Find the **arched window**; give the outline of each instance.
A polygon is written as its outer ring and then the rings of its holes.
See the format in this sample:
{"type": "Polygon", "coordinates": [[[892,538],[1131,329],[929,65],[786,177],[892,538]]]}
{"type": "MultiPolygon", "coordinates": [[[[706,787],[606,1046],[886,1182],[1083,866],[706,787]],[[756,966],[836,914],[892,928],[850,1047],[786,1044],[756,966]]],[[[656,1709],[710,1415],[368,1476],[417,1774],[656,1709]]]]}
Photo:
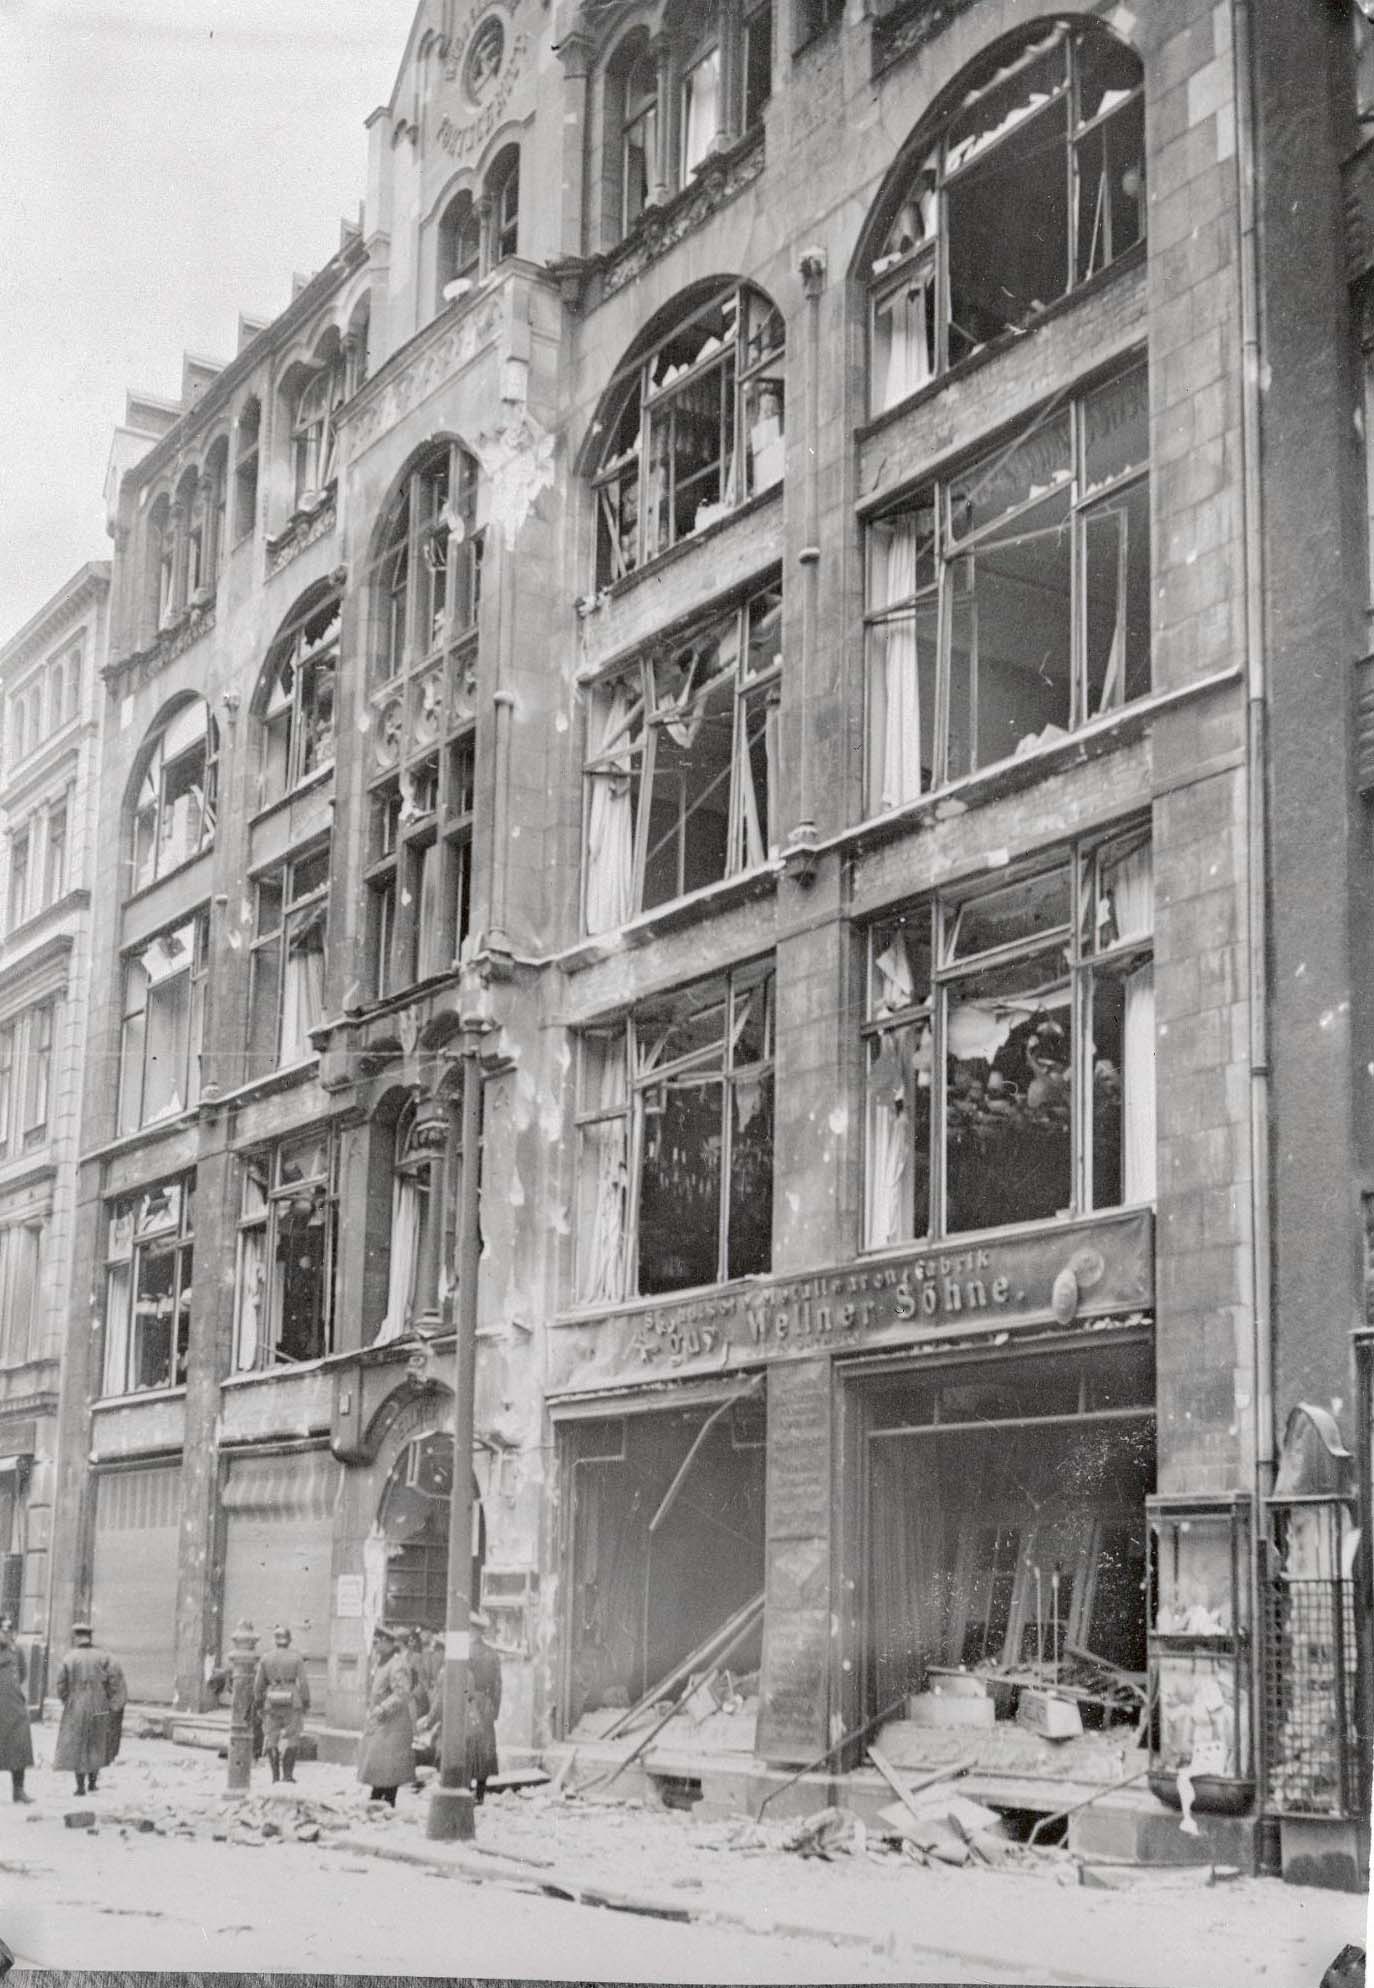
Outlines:
{"type": "Polygon", "coordinates": [[[291,615],[272,645],[253,709],[260,722],[259,806],[269,806],[330,763],[334,757],[334,728],[340,621],[340,596],[330,589],[324,599],[307,600],[291,615]]]}
{"type": "Polygon", "coordinates": [[[451,969],[469,926],[474,779],[475,671],[484,533],[479,523],[478,463],[456,443],[440,443],[420,456],[405,478],[383,528],[374,606],[370,672],[370,753],[369,946],[373,993],[377,996],[451,969]]]}
{"type": "Polygon", "coordinates": [[[641,29],[626,39],[607,78],[610,90],[619,94],[621,114],[618,171],[620,234],[629,233],[653,196],[658,176],[658,67],[645,30],[641,29]]]}
{"type": "Polygon", "coordinates": [[[196,697],[178,706],[159,726],[145,749],[134,801],[131,846],[133,889],[140,890],[212,846],[215,832],[218,733],[205,700],[196,697]]]}
{"type": "Polygon", "coordinates": [[[193,594],[215,589],[224,554],[226,529],[228,473],[228,436],[220,436],[210,451],[200,486],[200,536],[193,594]]]}
{"type": "Polygon", "coordinates": [[[870,260],[870,404],[873,414],[892,407],[944,371],[1004,335],[1025,330],[1043,308],[1104,270],[1145,238],[1143,70],[1135,54],[1101,29],[1059,22],[993,51],[969,72],[955,109],[886,201],[870,260]],[[1033,225],[1008,229],[1008,212],[1034,215],[1033,225]]]}
{"type": "Polygon", "coordinates": [[[682,68],[679,91],[679,126],[681,151],[678,182],[684,187],[710,154],[722,133],[722,55],[718,21],[713,19],[710,26],[691,47],[682,68]]]}
{"type": "Polygon", "coordinates": [[[518,253],[519,224],[520,156],[518,146],[508,145],[499,152],[487,175],[485,193],[490,209],[490,239],[489,262],[492,269],[518,253]]]}
{"type": "Polygon", "coordinates": [[[478,279],[481,268],[481,229],[479,212],[470,190],[464,189],[454,195],[444,212],[439,225],[438,281],[439,307],[468,292],[478,279]],[[453,289],[458,283],[464,286],[462,290],[453,289]]]}
{"type": "Polygon", "coordinates": [[[259,450],[261,415],[260,404],[256,398],[250,398],[245,404],[237,420],[234,477],[234,541],[237,545],[252,534],[256,521],[259,474],[259,450]]]}
{"type": "Polygon", "coordinates": [[[597,584],[608,586],[781,481],[783,471],[784,325],[778,309],[758,290],[732,285],[679,319],[631,368],[602,413],[605,441],[596,474],[598,522],[597,584]]]}
{"type": "Polygon", "coordinates": [[[175,537],[172,521],[172,503],[170,494],[164,492],[155,502],[149,514],[146,539],[149,610],[154,629],[160,630],[169,625],[173,616],[175,597],[175,537]]]}
{"type": "Polygon", "coordinates": [[[319,501],[335,476],[336,434],[333,418],[346,397],[346,368],[344,351],[336,333],[331,333],[316,365],[298,386],[293,400],[291,434],[294,502],[297,508],[319,501]]]}
{"type": "Polygon", "coordinates": [[[392,1186],[389,1273],[386,1312],[374,1343],[385,1344],[403,1336],[421,1322],[438,1322],[441,1257],[440,1165],[447,1131],[447,1112],[428,1103],[422,1111],[413,1104],[403,1112],[396,1126],[392,1186]]]}

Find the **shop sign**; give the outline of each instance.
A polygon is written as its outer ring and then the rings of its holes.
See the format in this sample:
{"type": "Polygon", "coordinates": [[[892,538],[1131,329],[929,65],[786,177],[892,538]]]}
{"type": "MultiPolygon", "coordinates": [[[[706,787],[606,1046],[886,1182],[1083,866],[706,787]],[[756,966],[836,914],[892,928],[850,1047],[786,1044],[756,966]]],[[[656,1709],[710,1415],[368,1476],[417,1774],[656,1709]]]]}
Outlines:
{"type": "Polygon", "coordinates": [[[604,1385],[612,1378],[628,1380],[894,1344],[1056,1321],[1065,1327],[1097,1317],[1147,1308],[1153,1301],[1153,1226],[1150,1212],[1143,1212],[959,1247],[950,1244],[876,1262],[859,1262],[801,1277],[771,1279],[701,1297],[665,1303],[562,1332],[555,1342],[556,1388],[604,1385]]]}

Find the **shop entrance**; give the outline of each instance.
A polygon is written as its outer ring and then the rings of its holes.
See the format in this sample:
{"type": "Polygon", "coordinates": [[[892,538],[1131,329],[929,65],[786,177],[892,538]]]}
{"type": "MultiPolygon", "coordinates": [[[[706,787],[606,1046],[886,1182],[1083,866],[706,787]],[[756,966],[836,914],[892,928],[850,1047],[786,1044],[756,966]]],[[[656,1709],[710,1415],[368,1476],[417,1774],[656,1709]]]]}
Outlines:
{"type": "Polygon", "coordinates": [[[1009,1680],[1101,1684],[1108,1698],[1119,1679],[1145,1680],[1145,1499],[1154,1485],[1153,1360],[1148,1338],[1132,1337],[1109,1348],[1058,1347],[1032,1357],[904,1369],[866,1377],[854,1390],[863,1439],[863,1608],[859,1631],[865,1717],[930,1687],[943,1671],[963,1669],[1009,1680]]]}
{"type": "MultiPolygon", "coordinates": [[[[447,1570],[455,1442],[450,1432],[438,1432],[415,1439],[401,1452],[383,1493],[377,1517],[387,1545],[383,1619],[396,1626],[442,1631],[446,1628],[447,1570]]],[[[485,1522],[475,1477],[473,1482],[472,1593],[475,1607],[481,1588],[481,1573],[486,1551],[485,1522]]]]}
{"type": "MultiPolygon", "coordinates": [[[[724,1623],[762,1592],[764,1571],[765,1412],[761,1391],[731,1401],[566,1423],[560,1435],[562,1478],[570,1493],[564,1564],[572,1569],[565,1617],[564,1730],[569,1732],[586,1713],[631,1705],[669,1676],[724,1623]]],[[[738,1677],[758,1670],[762,1628],[756,1626],[730,1653],[729,1668],[738,1677]]]]}

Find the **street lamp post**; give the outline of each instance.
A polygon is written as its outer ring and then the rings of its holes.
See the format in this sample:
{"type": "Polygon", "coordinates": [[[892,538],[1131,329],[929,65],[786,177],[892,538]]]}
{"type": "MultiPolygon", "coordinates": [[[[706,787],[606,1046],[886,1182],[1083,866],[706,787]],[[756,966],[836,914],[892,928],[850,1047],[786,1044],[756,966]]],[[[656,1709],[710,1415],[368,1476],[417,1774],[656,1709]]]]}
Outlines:
{"type": "Polygon", "coordinates": [[[456,1319],[451,1276],[443,1297],[444,1330],[456,1328],[454,1446],[447,1576],[447,1623],[442,1690],[442,1729],[439,1776],[432,1792],[426,1834],[434,1840],[469,1840],[474,1834],[474,1800],[466,1778],[472,1596],[472,1468],[480,1226],[480,1147],[482,1072],[478,1057],[480,1029],[465,1030],[462,1052],[461,1175],[457,1231],[457,1292],[456,1319]]]}
{"type": "Polygon", "coordinates": [[[253,1751],[253,1726],[252,1707],[258,1639],[251,1620],[241,1620],[231,1637],[230,1662],[232,1677],[231,1716],[226,1787],[232,1792],[250,1788],[253,1751]]]}

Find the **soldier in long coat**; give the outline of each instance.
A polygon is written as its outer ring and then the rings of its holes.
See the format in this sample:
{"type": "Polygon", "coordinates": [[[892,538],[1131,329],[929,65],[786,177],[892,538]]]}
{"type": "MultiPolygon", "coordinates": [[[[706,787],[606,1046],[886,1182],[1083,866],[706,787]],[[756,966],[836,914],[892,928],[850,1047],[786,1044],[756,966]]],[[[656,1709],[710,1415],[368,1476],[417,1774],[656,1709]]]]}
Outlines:
{"type": "Polygon", "coordinates": [[[253,1701],[262,1726],[264,1748],[268,1757],[273,1781],[294,1781],[294,1766],[303,1732],[304,1715],[310,1708],[310,1695],[303,1657],[291,1648],[291,1630],[280,1624],[273,1631],[274,1647],[260,1658],[255,1675],[253,1701]]]}
{"type": "Polygon", "coordinates": [[[367,1713],[359,1748],[357,1779],[370,1789],[372,1800],[385,1800],[394,1808],[399,1786],[413,1778],[412,1671],[392,1631],[380,1625],[374,1633],[373,1669],[369,1689],[367,1713]]]}
{"type": "Polygon", "coordinates": [[[489,1619],[483,1612],[474,1612],[470,1617],[472,1640],[469,1668],[469,1693],[466,1760],[466,1778],[473,1787],[475,1803],[483,1802],[487,1781],[499,1771],[495,1725],[501,1704],[502,1680],[500,1663],[496,1652],[486,1644],[484,1633],[489,1626],[489,1619]]]}
{"type": "Polygon", "coordinates": [[[63,1706],[53,1762],[55,1768],[75,1773],[77,1794],[96,1791],[98,1772],[116,1756],[127,1692],[123,1671],[115,1660],[95,1645],[90,1624],[73,1625],[74,1648],[64,1658],[56,1680],[55,1691],[63,1706]]]}
{"type": "Polygon", "coordinates": [[[26,1660],[22,1648],[14,1641],[11,1622],[7,1619],[0,1623],[0,1771],[10,1772],[14,1802],[25,1803],[33,1801],[24,1788],[26,1770],[34,1761],[31,1729],[25,1688],[26,1660]]]}

